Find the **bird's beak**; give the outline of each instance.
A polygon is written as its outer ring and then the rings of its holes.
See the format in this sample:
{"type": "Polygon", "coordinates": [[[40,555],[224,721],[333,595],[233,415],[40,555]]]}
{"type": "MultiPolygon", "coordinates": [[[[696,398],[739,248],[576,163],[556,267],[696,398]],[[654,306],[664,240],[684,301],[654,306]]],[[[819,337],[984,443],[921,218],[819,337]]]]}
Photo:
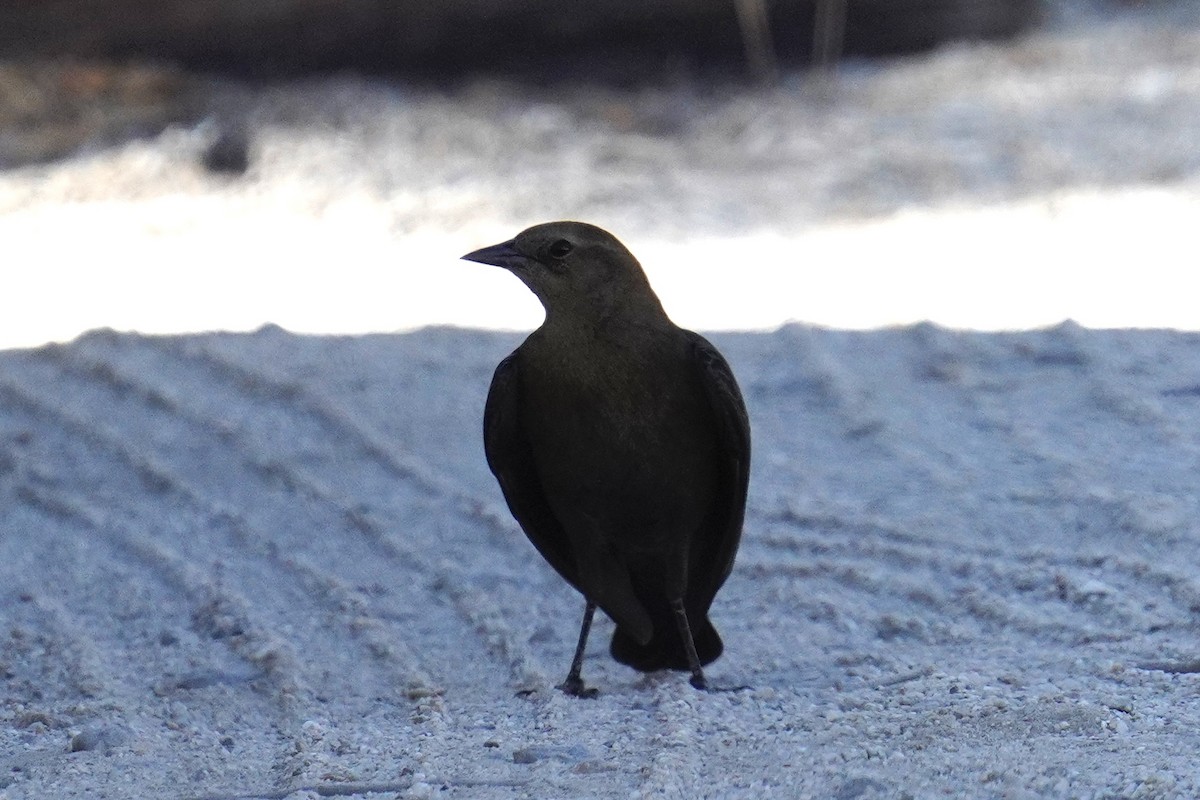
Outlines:
{"type": "Polygon", "coordinates": [[[530,261],[529,257],[519,252],[514,246],[515,240],[505,242],[480,249],[469,253],[461,257],[464,260],[511,269],[525,265],[530,261]]]}

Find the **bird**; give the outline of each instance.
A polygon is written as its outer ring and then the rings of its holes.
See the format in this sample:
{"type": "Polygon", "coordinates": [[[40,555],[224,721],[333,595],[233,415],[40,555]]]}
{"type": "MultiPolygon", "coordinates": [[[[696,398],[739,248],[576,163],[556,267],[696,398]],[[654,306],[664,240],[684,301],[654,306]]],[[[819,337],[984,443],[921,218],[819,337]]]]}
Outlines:
{"type": "Polygon", "coordinates": [[[507,269],[523,282],[544,306],[544,321],[495,370],[484,407],[483,434],[486,459],[513,516],[539,553],[585,600],[584,617],[567,679],[557,687],[571,696],[592,697],[599,693],[582,680],[582,661],[596,608],[616,622],[609,649],[613,659],[645,673],[665,669],[689,671],[692,687],[710,689],[702,668],[722,655],[723,641],[707,616],[715,596],[730,575],[741,536],[750,470],[750,425],[744,400],[728,362],[707,339],[670,321],[637,259],[613,234],[585,222],[557,221],[532,226],[508,241],[468,253],[462,259],[507,269]]]}

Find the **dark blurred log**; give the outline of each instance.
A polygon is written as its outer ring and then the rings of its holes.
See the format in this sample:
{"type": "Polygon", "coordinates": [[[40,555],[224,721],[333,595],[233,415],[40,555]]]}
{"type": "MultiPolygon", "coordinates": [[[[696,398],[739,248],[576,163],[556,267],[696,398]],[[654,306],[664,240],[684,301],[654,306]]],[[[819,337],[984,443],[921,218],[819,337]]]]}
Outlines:
{"type": "Polygon", "coordinates": [[[54,63],[0,64],[0,169],[53,160],[78,151],[155,135],[171,124],[193,122],[203,114],[203,104],[193,78],[178,70],[150,65],[118,65],[96,62],[63,61],[54,63]]]}
{"type": "MultiPolygon", "coordinates": [[[[408,69],[458,67],[505,68],[568,56],[588,48],[644,53],[686,52],[702,61],[737,59],[742,49],[735,0],[397,0],[0,0],[0,58],[30,57],[145,58],[169,60],[193,66],[251,72],[300,72],[346,66],[373,69],[408,69]]],[[[1041,0],[846,0],[844,50],[848,53],[892,53],[924,48],[948,39],[1002,37],[1022,30],[1037,19],[1041,0]]],[[[772,34],[781,53],[806,60],[812,47],[816,0],[775,0],[769,3],[772,34]]]]}
{"type": "Polygon", "coordinates": [[[858,0],[850,0],[847,5],[846,46],[849,52],[882,54],[921,50],[948,40],[1001,38],[1016,34],[1038,20],[1041,13],[1041,3],[1036,0],[858,0]]]}

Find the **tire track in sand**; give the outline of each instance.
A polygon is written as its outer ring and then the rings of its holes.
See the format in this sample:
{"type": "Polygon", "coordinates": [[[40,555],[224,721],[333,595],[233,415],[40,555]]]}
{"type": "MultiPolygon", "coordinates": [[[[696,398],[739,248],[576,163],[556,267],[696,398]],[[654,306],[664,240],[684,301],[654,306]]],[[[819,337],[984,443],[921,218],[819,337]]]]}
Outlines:
{"type": "MultiPolygon", "coordinates": [[[[320,717],[321,696],[332,690],[344,701],[371,710],[377,697],[391,695],[398,686],[419,705],[412,718],[425,726],[441,721],[442,706],[437,690],[402,682],[387,664],[392,651],[356,618],[347,621],[341,636],[346,642],[315,661],[305,658],[303,642],[319,641],[338,631],[335,615],[345,609],[322,606],[316,600],[338,600],[337,592],[329,592],[326,576],[288,553],[227,506],[212,501],[152,456],[126,449],[127,437],[115,434],[102,423],[74,417],[68,409],[52,409],[46,403],[27,397],[61,429],[68,429],[90,444],[125,462],[132,475],[116,487],[98,486],[95,480],[73,478],[64,483],[89,489],[89,498],[77,498],[73,508],[101,507],[91,492],[97,490],[114,504],[103,511],[117,516],[128,511],[131,529],[165,524],[160,520],[139,519],[134,499],[139,488],[151,488],[159,505],[172,499],[174,522],[204,533],[204,544],[215,544],[217,554],[252,553],[254,563],[247,565],[242,558],[220,559],[205,569],[208,557],[204,545],[178,554],[152,543],[151,562],[176,564],[176,571],[199,572],[203,577],[191,581],[194,587],[214,586],[215,599],[200,606],[192,620],[213,637],[242,643],[241,653],[254,663],[265,663],[277,677],[276,694],[286,719],[280,728],[294,744],[282,748],[273,772],[279,785],[292,785],[326,766],[326,761],[312,756],[313,745],[309,720],[320,717]],[[239,587],[249,597],[230,610],[231,585],[239,587]],[[261,575],[261,564],[268,564],[282,577],[271,578],[261,575]],[[273,643],[260,653],[248,643],[265,640],[273,643]],[[328,663],[330,652],[344,661],[340,668],[328,663]],[[361,657],[353,655],[356,648],[365,650],[361,657]],[[291,633],[308,627],[311,633],[291,633]],[[368,644],[361,647],[365,631],[368,644]]],[[[58,389],[75,390],[68,373],[58,371],[42,376],[58,389]]],[[[129,419],[117,398],[107,408],[112,419],[129,419]]],[[[26,369],[22,375],[25,385],[35,383],[36,371],[26,369]]],[[[105,481],[117,479],[117,470],[108,470],[105,481]]],[[[113,459],[82,459],[81,464],[113,459]]]]}
{"type": "MultiPolygon", "coordinates": [[[[127,508],[107,506],[90,471],[115,471],[90,434],[5,378],[0,383],[5,422],[23,427],[26,443],[16,462],[17,479],[4,523],[20,525],[22,556],[29,558],[28,573],[30,602],[44,605],[60,622],[54,628],[72,642],[65,651],[104,654],[84,659],[86,675],[95,675],[59,713],[86,736],[80,747],[107,747],[133,741],[140,749],[175,748],[174,742],[218,737],[246,709],[256,708],[284,731],[290,718],[286,690],[296,682],[286,645],[259,626],[247,600],[146,532],[154,526],[127,508]],[[196,691],[206,698],[214,692],[235,696],[214,704],[196,703],[196,691]],[[78,570],[67,569],[72,560],[84,559],[78,570]],[[261,680],[273,687],[271,691],[255,690],[261,680]]],[[[269,731],[242,731],[240,743],[267,741],[252,752],[270,751],[274,735],[269,731]]],[[[167,764],[185,770],[186,758],[167,758],[167,764]]],[[[67,748],[54,748],[50,764],[67,753],[67,748]]],[[[238,766],[252,774],[259,766],[255,761],[238,766]]],[[[168,770],[158,778],[170,784],[173,774],[168,770]]],[[[34,761],[33,777],[43,767],[34,761]]]]}
{"type": "MultiPolygon", "coordinates": [[[[345,557],[340,548],[316,547],[326,568],[335,563],[341,571],[367,570],[372,581],[433,594],[402,604],[408,609],[436,610],[448,596],[455,617],[440,617],[436,624],[453,627],[468,623],[470,638],[480,637],[483,648],[507,667],[517,688],[545,684],[544,673],[508,626],[492,601],[476,598],[468,577],[475,565],[487,562],[496,573],[494,554],[453,546],[453,536],[438,537],[442,550],[436,558],[425,554],[413,540],[395,533],[400,526],[429,527],[450,535],[447,510],[477,529],[481,520],[496,527],[497,519],[471,502],[446,503],[444,483],[421,466],[391,456],[386,446],[339,416],[336,411],[309,398],[303,387],[244,370],[172,340],[136,340],[101,356],[108,360],[101,372],[112,372],[125,359],[147,358],[155,366],[147,371],[144,364],[111,378],[149,397],[171,391],[170,387],[137,385],[131,374],[164,374],[176,360],[188,365],[188,377],[210,387],[222,384],[236,388],[236,393],[219,393],[220,408],[206,407],[185,390],[166,398],[178,416],[213,436],[223,432],[234,443],[228,446],[258,471],[338,515],[369,549],[357,559],[345,557]],[[393,574],[376,563],[382,557],[395,567],[393,574]],[[396,581],[396,577],[415,570],[416,580],[396,581]]],[[[292,532],[296,549],[314,545],[313,538],[301,530],[292,532]]],[[[504,577],[511,583],[519,580],[520,572],[515,565],[504,577]]],[[[397,600],[390,614],[404,616],[397,600]]],[[[439,682],[454,678],[448,673],[439,682]]]]}

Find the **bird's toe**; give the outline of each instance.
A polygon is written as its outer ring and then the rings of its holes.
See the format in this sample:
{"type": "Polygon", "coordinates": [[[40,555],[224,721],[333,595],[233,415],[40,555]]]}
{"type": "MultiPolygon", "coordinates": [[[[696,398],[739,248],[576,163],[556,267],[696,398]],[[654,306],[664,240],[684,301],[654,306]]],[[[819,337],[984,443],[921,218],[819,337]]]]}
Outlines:
{"type": "Polygon", "coordinates": [[[587,687],[581,678],[574,677],[570,677],[556,688],[571,696],[590,699],[597,697],[599,693],[598,689],[591,687],[587,687]]]}

